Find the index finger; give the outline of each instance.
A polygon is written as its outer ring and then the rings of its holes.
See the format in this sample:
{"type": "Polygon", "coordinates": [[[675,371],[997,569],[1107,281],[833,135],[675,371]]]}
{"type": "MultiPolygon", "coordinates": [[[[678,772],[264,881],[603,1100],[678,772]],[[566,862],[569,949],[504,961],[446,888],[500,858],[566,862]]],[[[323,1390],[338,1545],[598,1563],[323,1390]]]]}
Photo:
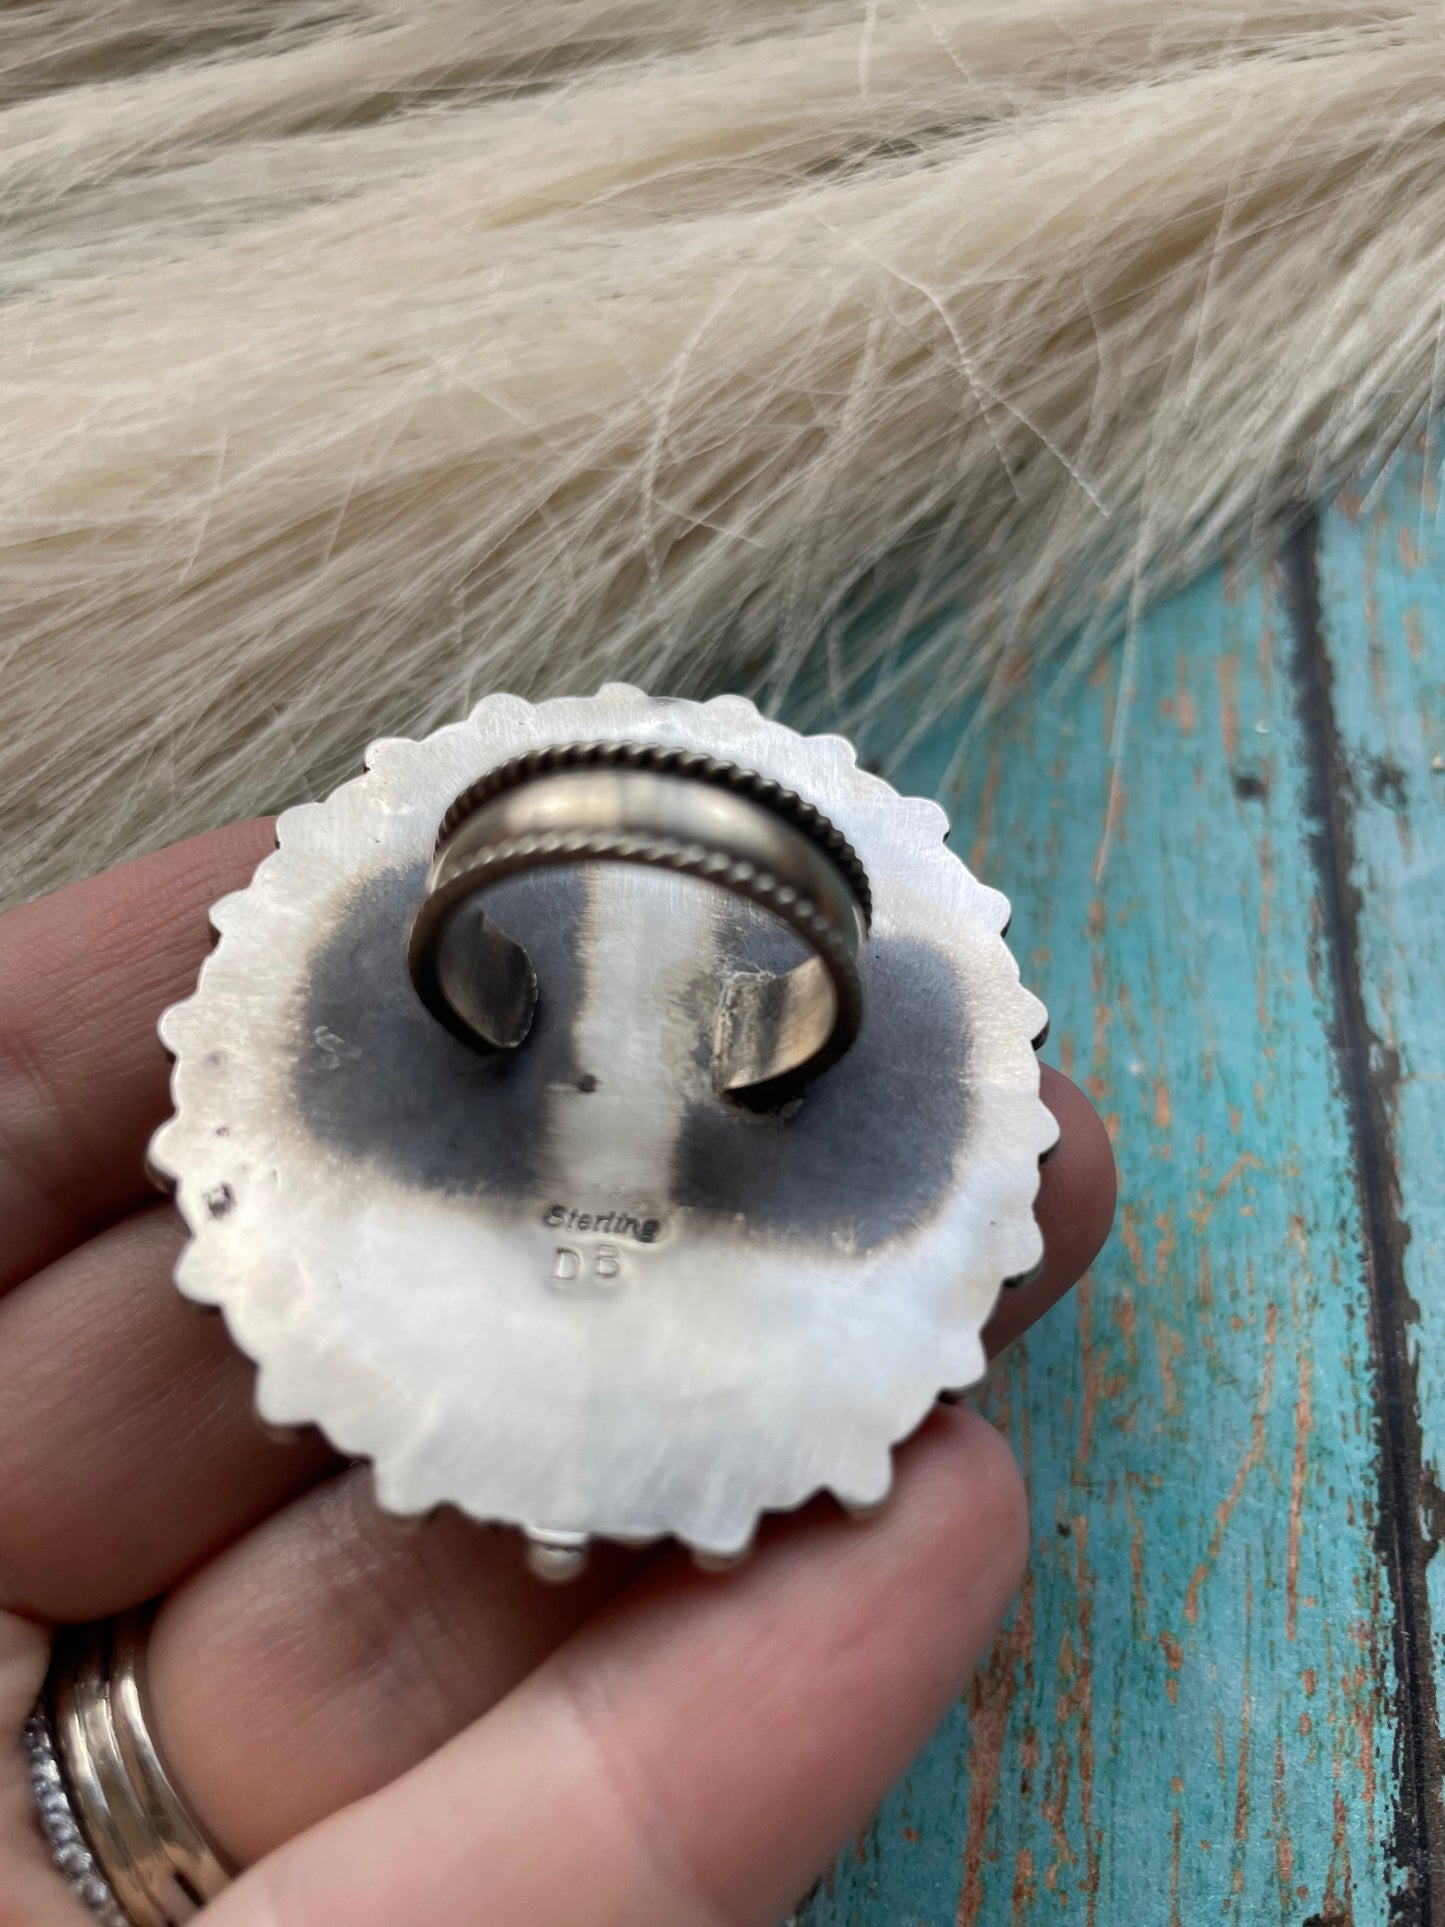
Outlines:
{"type": "Polygon", "coordinates": [[[150,1195],[144,1168],[145,1146],[167,1111],[168,1062],[155,1030],[161,1009],[190,991],[211,942],[206,912],[219,896],[242,885],[275,842],[272,821],[256,820],[218,830],[116,869],[0,916],[0,1222],[7,1232],[0,1254],[0,1292],[57,1258],[150,1195]]]}

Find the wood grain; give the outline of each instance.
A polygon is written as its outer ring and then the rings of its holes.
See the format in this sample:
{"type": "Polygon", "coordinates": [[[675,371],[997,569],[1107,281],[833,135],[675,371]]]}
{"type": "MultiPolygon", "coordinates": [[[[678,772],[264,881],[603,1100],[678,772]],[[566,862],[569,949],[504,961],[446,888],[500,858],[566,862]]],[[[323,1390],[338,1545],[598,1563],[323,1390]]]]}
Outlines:
{"type": "Polygon", "coordinates": [[[801,1912],[805,1927],[987,1927],[1034,1920],[1102,1927],[1194,1927],[1214,1921],[1320,1927],[1408,1927],[1445,1918],[1445,1819],[1436,1691],[1445,1590],[1436,1551],[1445,1510],[1436,1470],[1445,1426],[1440,1260],[1445,1251],[1445,647],[1445,539],[1437,525],[1432,454],[1413,450],[1374,499],[1346,498],[1254,565],[1228,565],[1144,621],[1135,644],[1085,678],[1041,679],[995,720],[944,719],[896,775],[949,807],[960,854],[1014,900],[1014,949],[1053,1014],[1050,1055],[1089,1089],[1111,1126],[1123,1181],[1117,1234],[1089,1283],[1016,1349],[982,1395],[1024,1460],[1033,1497],[1033,1564],[990,1662],[922,1758],[801,1912]]]}

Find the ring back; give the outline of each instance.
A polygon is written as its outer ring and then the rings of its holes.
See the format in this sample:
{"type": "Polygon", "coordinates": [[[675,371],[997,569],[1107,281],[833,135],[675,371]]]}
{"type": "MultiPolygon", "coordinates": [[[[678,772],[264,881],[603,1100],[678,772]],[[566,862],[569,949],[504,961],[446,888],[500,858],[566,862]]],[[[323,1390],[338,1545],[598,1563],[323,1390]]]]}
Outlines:
{"type": "Polygon", "coordinates": [[[945,849],[943,813],[862,771],[842,738],[797,736],[734,696],[694,705],[611,684],[594,697],[533,705],[501,695],[428,739],[374,744],[365,775],[279,819],[278,851],[212,913],[220,939],[192,997],[165,1014],[176,1113],[152,1144],[191,1233],[176,1278],[189,1297],[223,1307],[234,1338],[257,1362],[260,1413],[279,1426],[317,1422],[343,1451],[373,1460],[381,1503],[404,1514],[447,1503],[527,1531],[539,1570],[571,1571],[594,1534],[638,1542],[673,1534],[714,1564],[743,1553],[762,1511],[794,1507],[821,1488],[862,1509],[886,1496],[893,1445],[916,1427],[940,1392],[969,1386],[985,1367],[980,1335],[1003,1282],[1031,1272],[1042,1250],[1032,1211],[1040,1157],[1055,1141],[1033,1048],[1046,1020],[1003,942],[1008,906],[945,849]],[[519,1048],[481,1053],[435,1019],[408,976],[408,945],[446,811],[490,770],[553,745],[621,740],[701,752],[794,791],[827,818],[857,854],[873,889],[865,1016],[853,1047],[782,1108],[747,1109],[713,1075],[719,1009],[752,1026],[736,984],[777,979],[799,964],[797,935],[764,908],[675,870],[589,860],[498,881],[486,912],[525,947],[541,989],[532,1028],[519,1048]]]}

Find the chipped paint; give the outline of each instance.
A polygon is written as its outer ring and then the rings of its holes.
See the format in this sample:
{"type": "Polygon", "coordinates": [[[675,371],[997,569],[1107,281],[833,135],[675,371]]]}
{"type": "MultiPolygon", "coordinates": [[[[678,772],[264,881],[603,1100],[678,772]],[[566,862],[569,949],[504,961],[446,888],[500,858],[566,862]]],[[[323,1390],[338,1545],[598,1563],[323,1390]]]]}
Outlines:
{"type": "MultiPolygon", "coordinates": [[[[1080,1292],[1026,1338],[990,1382],[984,1408],[1013,1435],[1033,1494],[1033,1553],[1028,1586],[987,1665],[885,1809],[865,1866],[845,1855],[801,1916],[805,1927],[1165,1926],[1426,1927],[1445,1905],[1429,1864],[1442,1782],[1428,1641],[1445,1625],[1444,1502],[1430,1453],[1445,1436],[1444,1192],[1437,1179],[1445,1126],[1445,890],[1445,537],[1432,508],[1437,456],[1418,455],[1378,497],[1339,505],[1320,523],[1318,648],[1333,672],[1328,798],[1321,795],[1321,716],[1299,703],[1299,545],[1257,566],[1240,559],[1142,623],[1131,731],[1110,781],[1117,660],[1058,694],[1029,687],[988,726],[988,754],[970,758],[945,797],[966,846],[1015,903],[1014,936],[1053,1012],[1052,1049],[1106,1113],[1124,1184],[1118,1236],[1080,1292]],[[1335,848],[1318,840],[1323,802],[1334,812],[1335,848]],[[1091,878],[1110,815],[1107,874],[1091,878]]],[[[926,791],[954,761],[961,717],[920,747],[901,780],[926,791]]]]}

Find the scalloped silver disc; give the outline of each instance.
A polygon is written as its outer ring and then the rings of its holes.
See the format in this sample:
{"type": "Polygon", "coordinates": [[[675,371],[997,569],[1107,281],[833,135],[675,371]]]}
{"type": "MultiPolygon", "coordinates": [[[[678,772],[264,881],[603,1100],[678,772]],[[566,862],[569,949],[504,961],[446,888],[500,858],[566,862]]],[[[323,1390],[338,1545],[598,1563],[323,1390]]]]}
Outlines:
{"type": "Polygon", "coordinates": [[[452,1502],[475,1517],[520,1525],[563,1567],[591,1535],[642,1541],[673,1534],[713,1562],[740,1554],[764,1511],[794,1507],[822,1488],[861,1508],[887,1495],[893,1445],[919,1425],[941,1390],[968,1387],[985,1369],[980,1335],[1002,1285],[1038,1264],[1037,1164],[1056,1139],[1033,1047],[1046,1022],[1003,941],[1009,906],[946,849],[943,812],[860,770],[842,738],[798,736],[735,696],[697,705],[610,684],[593,697],[532,704],[498,695],[425,740],[375,743],[364,775],[280,818],[277,851],[211,913],[220,938],[192,996],[164,1014],[176,1109],[151,1146],[191,1232],[176,1277],[188,1297],[222,1308],[235,1341],[257,1362],[260,1415],[274,1425],[319,1424],[341,1450],[373,1461],[381,1503],[402,1514],[452,1502]],[[777,779],[825,811],[867,866],[875,900],[863,1030],[853,1049],[780,1114],[756,1115],[715,1094],[708,1072],[705,1020],[730,972],[775,965],[780,931],[756,909],[695,878],[611,863],[540,873],[498,885],[495,912],[534,957],[543,997],[527,1044],[490,1058],[470,1050],[424,1010],[406,973],[405,946],[442,812],[479,774],[537,745],[608,738],[688,745],[777,779]]]}

